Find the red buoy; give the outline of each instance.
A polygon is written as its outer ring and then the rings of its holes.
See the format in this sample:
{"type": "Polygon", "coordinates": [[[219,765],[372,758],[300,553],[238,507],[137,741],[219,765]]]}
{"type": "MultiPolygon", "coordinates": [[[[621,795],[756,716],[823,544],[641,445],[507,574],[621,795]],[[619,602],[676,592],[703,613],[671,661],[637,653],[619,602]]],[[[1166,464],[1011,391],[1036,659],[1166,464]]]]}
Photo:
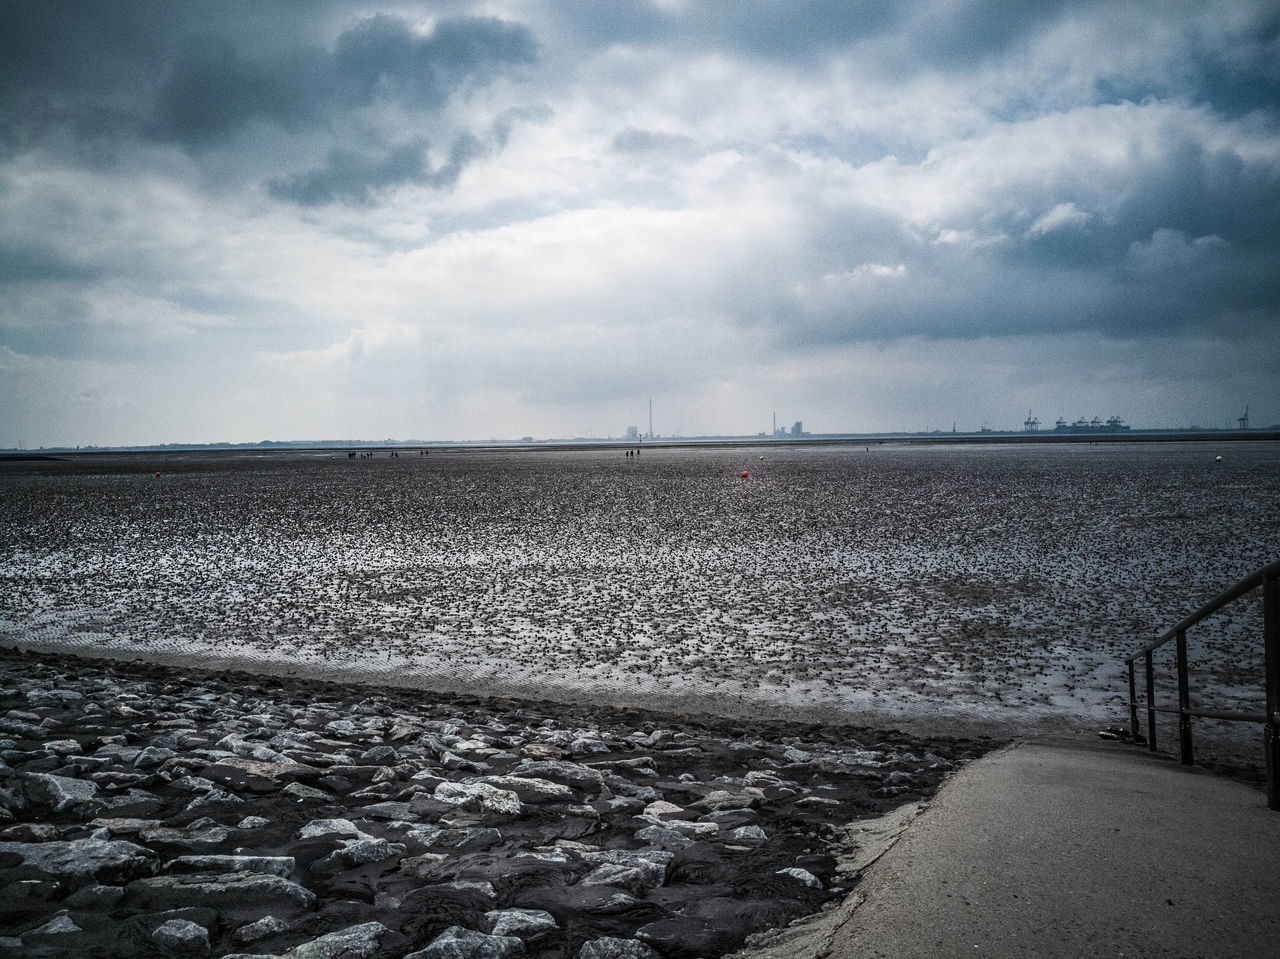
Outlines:
{"type": "Polygon", "coordinates": [[[155,477],[158,478],[162,475],[161,474],[158,470],[155,474],[155,477]]]}
{"type": "Polygon", "coordinates": [[[749,471],[745,470],[743,470],[741,474],[742,479],[743,478],[748,478],[749,476],[749,471]]]}

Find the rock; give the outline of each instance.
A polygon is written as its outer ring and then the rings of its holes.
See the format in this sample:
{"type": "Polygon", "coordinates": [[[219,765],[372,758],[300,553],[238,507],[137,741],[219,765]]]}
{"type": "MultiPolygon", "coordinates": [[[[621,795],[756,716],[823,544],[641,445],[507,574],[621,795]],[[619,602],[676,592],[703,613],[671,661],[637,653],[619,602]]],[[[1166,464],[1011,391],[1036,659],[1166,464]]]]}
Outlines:
{"type": "Polygon", "coordinates": [[[684,807],[662,800],[649,803],[643,810],[643,815],[660,819],[666,817],[672,817],[679,816],[685,813],[684,807]]]}
{"type": "Polygon", "coordinates": [[[563,801],[568,802],[573,800],[573,791],[567,786],[549,780],[528,776],[507,775],[509,776],[491,776],[475,781],[514,793],[523,802],[534,804],[563,801]]]}
{"type": "Polygon", "coordinates": [[[96,911],[107,911],[115,907],[125,895],[123,886],[91,884],[83,887],[73,893],[64,900],[64,904],[74,909],[91,912],[96,911]]]}
{"type": "Polygon", "coordinates": [[[50,805],[56,813],[72,809],[85,813],[97,812],[95,798],[99,787],[92,781],[42,773],[28,773],[24,775],[26,792],[31,802],[50,805]]]}
{"type": "Polygon", "coordinates": [[[32,937],[45,937],[58,936],[83,932],[84,930],[79,926],[67,915],[63,912],[36,929],[24,934],[23,938],[32,937]]]}
{"type": "Polygon", "coordinates": [[[179,919],[171,919],[159,926],[152,934],[151,938],[159,946],[167,951],[181,955],[204,955],[210,951],[209,932],[206,928],[193,922],[179,919]]]}
{"type": "Polygon", "coordinates": [[[358,829],[350,820],[339,818],[332,819],[318,819],[310,821],[297,832],[297,839],[306,840],[324,837],[373,838],[358,829]]]}
{"type": "Polygon", "coordinates": [[[57,838],[59,828],[49,823],[20,823],[0,831],[0,840],[16,842],[46,842],[57,838]]]}
{"type": "Polygon", "coordinates": [[[736,810],[747,808],[757,808],[760,804],[759,798],[751,795],[734,793],[722,790],[714,790],[692,804],[692,808],[708,812],[736,810]]]}
{"type": "Polygon", "coordinates": [[[235,930],[231,936],[232,941],[238,944],[248,944],[264,938],[286,932],[290,929],[289,924],[271,914],[260,919],[242,926],[235,930]]]}
{"type": "Polygon", "coordinates": [[[216,762],[202,767],[199,773],[202,777],[234,789],[255,792],[272,792],[278,790],[287,783],[292,784],[299,780],[321,775],[321,771],[314,767],[298,763],[279,754],[280,760],[267,760],[246,756],[228,756],[219,758],[216,762]]]}
{"type": "Polygon", "coordinates": [[[360,755],[358,761],[362,764],[386,766],[399,762],[400,756],[396,749],[392,746],[383,744],[371,748],[360,755]]]}
{"type": "Polygon", "coordinates": [[[796,867],[787,868],[776,870],[776,874],[790,876],[808,887],[819,889],[823,888],[822,881],[805,869],[796,867]]]}
{"type": "Polygon", "coordinates": [[[160,844],[176,846],[193,850],[207,850],[219,846],[227,840],[231,833],[227,827],[215,826],[196,829],[193,824],[184,829],[165,827],[144,830],[138,834],[141,841],[150,844],[160,844]]]}
{"type": "Polygon", "coordinates": [[[659,954],[649,946],[635,939],[625,939],[610,937],[603,937],[583,943],[578,953],[578,959],[660,959],[659,954]]]}
{"type": "Polygon", "coordinates": [[[404,959],[508,959],[524,954],[524,944],[519,938],[491,935],[453,925],[442,933],[425,948],[407,955],[404,959]]]}
{"type": "Polygon", "coordinates": [[[559,927],[551,914],[543,910],[512,908],[487,912],[485,916],[489,934],[497,936],[516,936],[522,939],[529,939],[559,927]]]}
{"type": "Polygon", "coordinates": [[[601,865],[580,880],[580,885],[607,885],[626,889],[639,896],[646,891],[661,886],[665,880],[666,866],[637,857],[631,864],[618,864],[608,863],[601,865]]]}
{"type": "Polygon", "coordinates": [[[584,792],[599,792],[604,786],[605,782],[603,772],[581,764],[560,760],[531,761],[525,760],[513,770],[512,775],[549,779],[554,782],[562,783],[584,792]]]}
{"type": "Polygon", "coordinates": [[[53,740],[44,742],[42,745],[45,751],[60,756],[69,756],[79,754],[83,752],[81,744],[74,740],[53,740]]]}
{"type": "Polygon", "coordinates": [[[326,801],[331,798],[329,794],[321,790],[295,782],[290,784],[282,789],[281,793],[295,798],[301,801],[326,801]]]}
{"type": "Polygon", "coordinates": [[[199,905],[230,913],[263,912],[294,914],[312,908],[317,900],[313,892],[281,877],[249,873],[209,874],[193,874],[164,876],[135,880],[126,887],[125,905],[133,908],[160,911],[192,905],[199,905]]]}
{"type": "Polygon", "coordinates": [[[404,820],[410,816],[410,804],[406,802],[384,802],[361,807],[356,811],[362,817],[371,819],[394,820],[404,820]]]}
{"type": "Polygon", "coordinates": [[[20,857],[20,864],[4,869],[3,873],[18,878],[49,878],[64,882],[74,888],[91,882],[118,883],[153,873],[157,863],[156,854],[150,850],[124,840],[87,839],[30,843],[0,843],[0,857],[9,854],[20,857]]]}
{"type": "Polygon", "coordinates": [[[756,825],[748,825],[732,829],[729,835],[731,840],[738,842],[745,842],[754,843],[767,841],[768,836],[760,826],[756,825]]]}
{"type": "Polygon", "coordinates": [[[245,799],[218,788],[214,788],[194,799],[183,808],[185,812],[199,811],[208,807],[214,807],[225,804],[245,803],[245,799]]]}
{"type": "Polygon", "coordinates": [[[168,760],[173,758],[178,754],[173,750],[168,748],[155,746],[148,746],[137,754],[134,760],[134,766],[139,769],[150,769],[160,766],[168,760]]]}
{"type": "Polygon", "coordinates": [[[522,808],[520,800],[516,793],[495,787],[483,782],[454,783],[445,781],[436,787],[433,796],[439,801],[469,809],[510,816],[520,815],[522,808]]]}
{"type": "Polygon", "coordinates": [[[813,758],[813,754],[795,747],[788,747],[783,753],[783,758],[790,763],[809,763],[813,758]]]}
{"type": "Polygon", "coordinates": [[[386,839],[366,837],[362,839],[343,840],[344,846],[310,865],[310,871],[317,875],[333,875],[356,866],[404,855],[407,849],[403,844],[389,843],[386,839]]]}
{"type": "Polygon", "coordinates": [[[271,820],[265,818],[260,816],[251,816],[243,817],[236,825],[237,829],[257,829],[271,824],[271,820]]]}
{"type": "Polygon", "coordinates": [[[691,843],[692,839],[677,831],[667,826],[650,825],[636,831],[632,836],[636,841],[664,847],[671,846],[681,846],[691,843]]]}
{"type": "Polygon", "coordinates": [[[390,929],[378,922],[374,921],[336,931],[295,947],[284,953],[281,959],[371,959],[379,954],[384,939],[390,935],[390,929]]]}
{"type": "Polygon", "coordinates": [[[288,878],[295,869],[294,857],[279,856],[214,855],[178,856],[164,865],[165,872],[247,872],[288,878]]]}
{"type": "Polygon", "coordinates": [[[502,835],[497,829],[484,827],[480,828],[470,827],[466,828],[448,828],[440,830],[429,845],[459,850],[476,851],[491,848],[502,843],[502,835]]]}

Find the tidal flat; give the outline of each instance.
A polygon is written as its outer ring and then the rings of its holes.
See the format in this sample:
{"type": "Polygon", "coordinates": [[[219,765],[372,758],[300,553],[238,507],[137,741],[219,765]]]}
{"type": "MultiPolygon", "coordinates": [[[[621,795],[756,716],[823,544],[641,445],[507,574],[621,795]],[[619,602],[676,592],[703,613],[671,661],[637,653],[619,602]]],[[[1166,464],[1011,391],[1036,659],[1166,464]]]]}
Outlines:
{"type": "MultiPolygon", "coordinates": [[[[345,452],[95,454],[0,465],[0,642],[6,646],[471,694],[637,707],[686,715],[822,720],[939,735],[1054,731],[1127,722],[1125,656],[1241,577],[1280,556],[1280,445],[1265,442],[1108,444],[807,446],[763,441],[731,448],[645,446],[636,458],[620,449],[436,449],[349,459],[345,452]]],[[[1257,709],[1262,698],[1261,603],[1246,600],[1191,632],[1192,698],[1222,710],[1257,709]]],[[[1255,738],[1256,731],[1197,725],[1203,743],[1255,738]]],[[[1156,657],[1160,700],[1176,697],[1168,654],[1156,657]]]]}

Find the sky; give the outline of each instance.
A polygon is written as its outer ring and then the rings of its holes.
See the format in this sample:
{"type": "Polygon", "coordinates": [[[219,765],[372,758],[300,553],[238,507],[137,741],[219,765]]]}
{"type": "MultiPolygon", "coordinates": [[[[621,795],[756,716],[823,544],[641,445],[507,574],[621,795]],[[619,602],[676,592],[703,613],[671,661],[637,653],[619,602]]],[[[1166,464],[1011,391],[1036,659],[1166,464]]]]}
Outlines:
{"type": "Polygon", "coordinates": [[[1029,410],[1043,422],[1118,415],[1135,427],[1233,425],[1248,405],[1253,426],[1280,423],[1280,3],[1231,1],[779,0],[442,0],[432,3],[54,0],[0,4],[0,447],[324,439],[483,439],[621,436],[632,425],[664,435],[752,434],[800,420],[810,433],[1021,428],[1029,410]]]}

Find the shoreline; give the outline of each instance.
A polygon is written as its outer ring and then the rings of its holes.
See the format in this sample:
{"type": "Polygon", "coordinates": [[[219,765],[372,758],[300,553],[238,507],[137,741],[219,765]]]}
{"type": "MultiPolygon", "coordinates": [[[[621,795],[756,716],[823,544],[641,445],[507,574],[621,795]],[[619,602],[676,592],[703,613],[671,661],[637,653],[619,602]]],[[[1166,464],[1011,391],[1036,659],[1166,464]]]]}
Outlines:
{"type": "MultiPolygon", "coordinates": [[[[935,702],[923,701],[918,712],[842,708],[829,703],[797,704],[696,689],[685,693],[660,692],[638,686],[630,690],[599,684],[556,683],[543,676],[505,679],[483,676],[470,679],[433,670],[402,671],[393,666],[356,661],[332,662],[288,660],[252,655],[248,651],[212,653],[203,650],[167,651],[139,647],[121,648],[33,639],[16,642],[0,639],[0,656],[12,652],[94,662],[149,666],[199,674],[237,674],[252,680],[272,679],[423,694],[445,700],[477,698],[490,701],[574,711],[608,708],[716,727],[746,722],[780,726],[830,726],[834,728],[895,731],[922,737],[984,737],[1006,739],[1063,731],[1068,724],[1076,731],[1091,729],[1104,719],[1066,710],[1019,711],[1009,706],[1004,720],[938,710],[935,702]]],[[[1107,722],[1123,720],[1119,712],[1107,722]]]]}
{"type": "Polygon", "coordinates": [[[998,746],[998,742],[764,721],[712,724],[614,708],[433,696],[328,682],[8,651],[0,652],[0,884],[0,957],[43,955],[133,956],[144,939],[163,950],[218,956],[337,947],[339,936],[357,943],[349,954],[390,959],[458,940],[535,957],[687,957],[724,955],[845,898],[858,877],[858,826],[928,799],[950,771],[998,746]]]}

